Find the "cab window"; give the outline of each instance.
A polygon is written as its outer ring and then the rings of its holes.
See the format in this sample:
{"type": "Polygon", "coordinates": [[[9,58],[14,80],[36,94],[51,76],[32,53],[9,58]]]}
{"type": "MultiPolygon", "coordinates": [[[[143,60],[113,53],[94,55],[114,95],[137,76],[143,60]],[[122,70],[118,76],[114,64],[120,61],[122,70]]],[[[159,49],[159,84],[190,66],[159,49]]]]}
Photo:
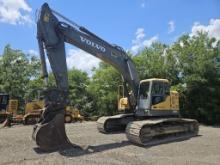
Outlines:
{"type": "Polygon", "coordinates": [[[161,83],[155,82],[154,84],[153,82],[152,91],[152,95],[163,95],[164,93],[164,88],[163,83],[161,83]]]}
{"type": "Polygon", "coordinates": [[[149,85],[150,87],[149,82],[145,82],[140,84],[140,88],[139,93],[140,99],[147,99],[149,90],[149,85]]]}
{"type": "Polygon", "coordinates": [[[153,82],[152,89],[152,103],[153,105],[163,102],[166,98],[166,97],[169,93],[170,87],[168,83],[160,82],[153,82]]]}
{"type": "Polygon", "coordinates": [[[7,96],[3,96],[1,102],[3,104],[7,104],[8,101],[7,96]]]}

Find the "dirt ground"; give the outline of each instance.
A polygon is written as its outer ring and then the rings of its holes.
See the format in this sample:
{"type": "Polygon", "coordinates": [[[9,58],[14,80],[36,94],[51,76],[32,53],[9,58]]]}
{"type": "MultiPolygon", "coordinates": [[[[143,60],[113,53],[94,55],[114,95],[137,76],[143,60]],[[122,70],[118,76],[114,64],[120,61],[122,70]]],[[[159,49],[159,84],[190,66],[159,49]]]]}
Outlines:
{"type": "Polygon", "coordinates": [[[203,164],[206,165],[211,164],[220,165],[220,128],[201,126],[199,136],[183,141],[175,142],[148,147],[141,147],[134,145],[127,141],[125,134],[121,133],[108,135],[99,133],[96,129],[96,122],[84,122],[82,123],[74,123],[66,125],[67,134],[72,143],[80,146],[83,148],[72,148],[67,150],[48,153],[38,152],[35,143],[31,140],[32,126],[24,126],[20,125],[9,128],[4,128],[0,129],[0,165],[13,164],[34,164],[38,165],[43,164],[76,164],[80,165],[95,164],[105,165],[126,164],[140,164],[145,165],[149,164],[156,165],[174,165],[178,164],[195,165],[199,165],[203,164]]]}

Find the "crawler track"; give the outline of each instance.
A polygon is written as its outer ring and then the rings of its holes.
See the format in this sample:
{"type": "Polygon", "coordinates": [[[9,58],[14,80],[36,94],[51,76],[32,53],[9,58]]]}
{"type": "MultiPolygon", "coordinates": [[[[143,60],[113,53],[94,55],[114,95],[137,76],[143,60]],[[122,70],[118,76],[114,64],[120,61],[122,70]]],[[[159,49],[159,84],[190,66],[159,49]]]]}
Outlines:
{"type": "Polygon", "coordinates": [[[97,120],[97,127],[100,132],[105,133],[115,132],[120,131],[124,131],[128,123],[134,120],[133,114],[118,114],[120,115],[110,116],[102,117],[97,120]]]}
{"type": "Polygon", "coordinates": [[[174,118],[169,118],[165,119],[150,119],[139,121],[134,121],[129,123],[126,128],[126,135],[129,140],[133,143],[144,146],[157,144],[164,143],[177,140],[186,139],[197,135],[199,130],[199,126],[197,121],[192,119],[174,118]]]}

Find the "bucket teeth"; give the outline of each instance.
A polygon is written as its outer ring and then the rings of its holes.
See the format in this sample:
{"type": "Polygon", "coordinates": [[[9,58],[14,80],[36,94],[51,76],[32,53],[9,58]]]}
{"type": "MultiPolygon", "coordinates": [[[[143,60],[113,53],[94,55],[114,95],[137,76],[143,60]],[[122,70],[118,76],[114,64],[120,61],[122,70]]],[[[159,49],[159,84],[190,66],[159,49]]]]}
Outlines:
{"type": "Polygon", "coordinates": [[[40,123],[39,123],[35,125],[33,130],[32,139],[34,140],[41,150],[47,151],[52,150],[57,150],[65,148],[71,146],[71,144],[67,137],[65,130],[64,119],[64,114],[62,113],[57,113],[52,120],[44,124],[40,123]]]}

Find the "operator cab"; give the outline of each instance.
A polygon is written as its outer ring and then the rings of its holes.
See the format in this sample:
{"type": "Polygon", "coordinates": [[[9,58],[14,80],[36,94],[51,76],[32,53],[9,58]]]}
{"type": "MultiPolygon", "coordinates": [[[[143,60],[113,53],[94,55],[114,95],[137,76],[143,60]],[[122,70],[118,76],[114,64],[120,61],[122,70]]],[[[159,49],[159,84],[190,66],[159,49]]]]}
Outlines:
{"type": "Polygon", "coordinates": [[[168,80],[167,79],[163,79],[151,78],[153,79],[148,79],[140,81],[137,104],[136,111],[137,116],[157,116],[170,115],[172,116],[177,114],[178,109],[177,104],[179,107],[178,92],[174,91],[170,91],[170,84],[168,80]]]}
{"type": "Polygon", "coordinates": [[[168,80],[164,79],[145,79],[147,80],[142,80],[140,83],[138,94],[139,96],[139,108],[144,109],[150,109],[150,106],[153,105],[157,104],[164,101],[167,95],[169,95],[170,87],[168,80]]]}

